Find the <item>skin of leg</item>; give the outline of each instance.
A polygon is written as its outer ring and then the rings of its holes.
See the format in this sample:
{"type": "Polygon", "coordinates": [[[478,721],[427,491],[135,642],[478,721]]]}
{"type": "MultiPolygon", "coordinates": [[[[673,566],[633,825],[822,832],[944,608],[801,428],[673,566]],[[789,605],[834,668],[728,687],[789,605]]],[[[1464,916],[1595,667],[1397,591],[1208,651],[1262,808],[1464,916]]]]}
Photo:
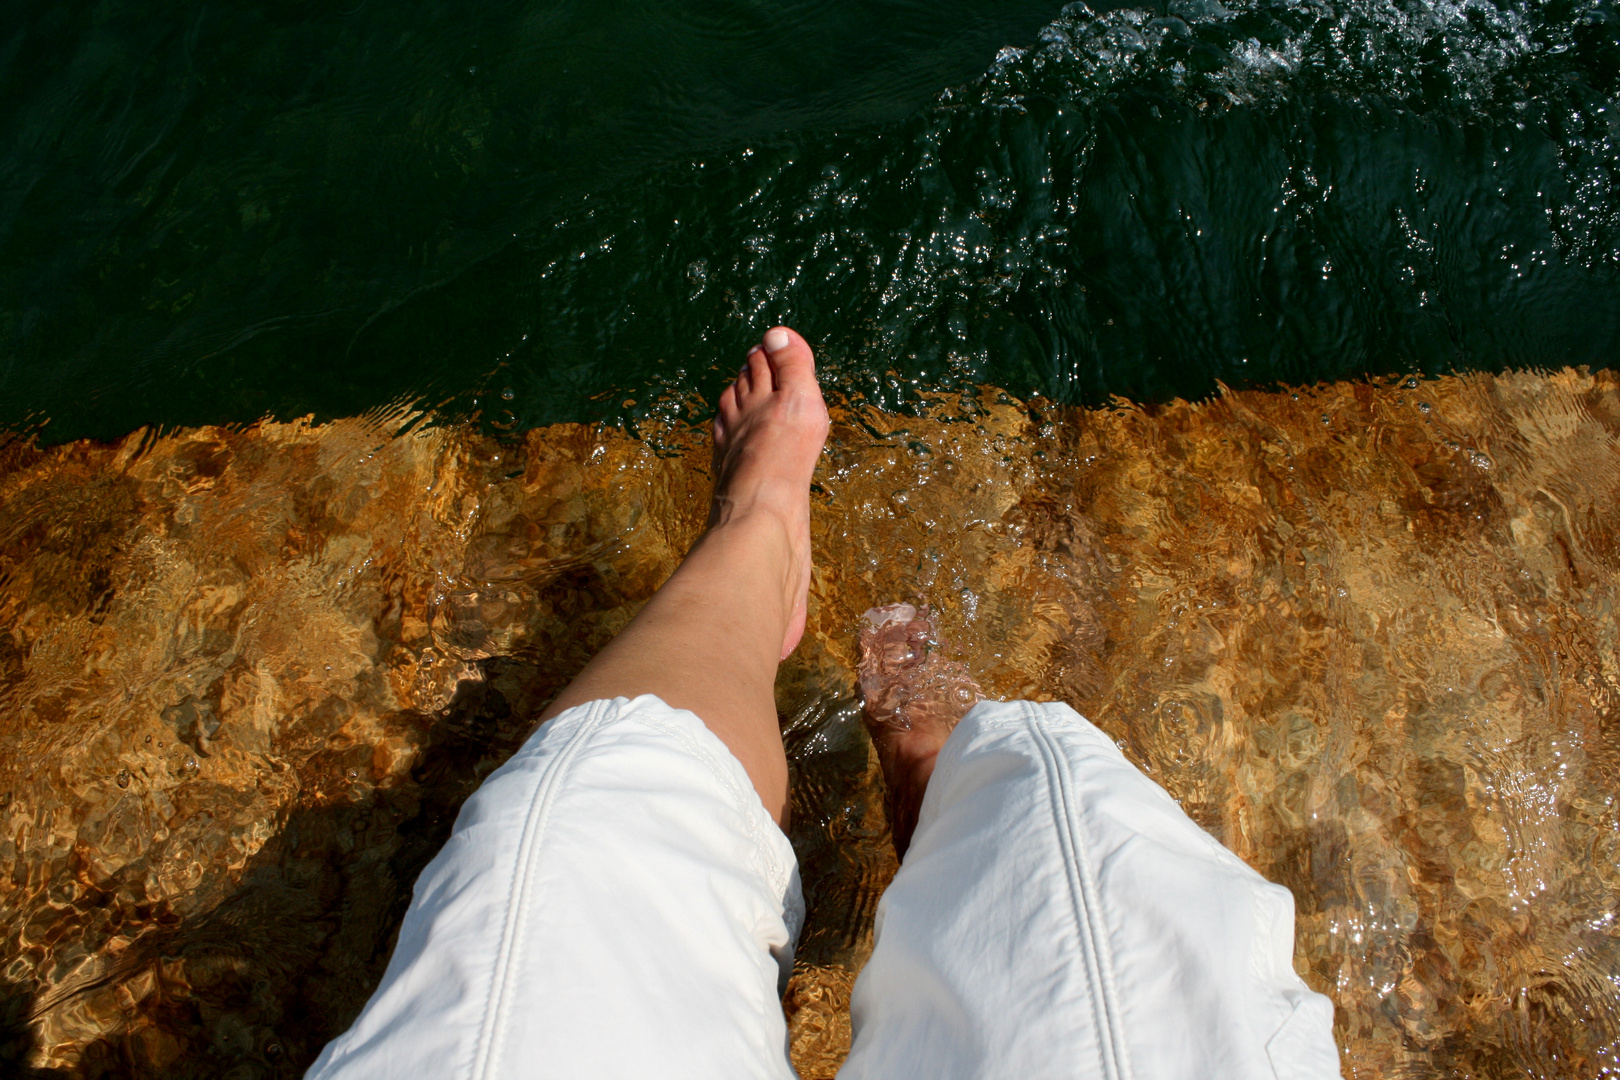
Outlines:
{"type": "Polygon", "coordinates": [[[925,604],[921,609],[900,602],[867,611],[859,637],[860,656],[858,675],[863,701],[863,717],[877,749],[887,794],[886,805],[896,854],[904,857],[918,821],[921,805],[942,746],[959,721],[984,694],[963,664],[944,658],[934,616],[925,604]]]}
{"type": "Polygon", "coordinates": [[[765,807],[779,824],[785,824],[788,801],[788,771],[775,708],[774,683],[777,667],[802,633],[810,566],[808,485],[827,432],[827,413],[815,380],[812,353],[800,335],[778,326],[752,351],[738,381],[724,393],[716,426],[716,484],[708,528],[676,570],[621,633],[593,659],[540,716],[541,723],[569,708],[598,699],[655,694],[669,705],[694,712],[742,763],[765,807]]]}

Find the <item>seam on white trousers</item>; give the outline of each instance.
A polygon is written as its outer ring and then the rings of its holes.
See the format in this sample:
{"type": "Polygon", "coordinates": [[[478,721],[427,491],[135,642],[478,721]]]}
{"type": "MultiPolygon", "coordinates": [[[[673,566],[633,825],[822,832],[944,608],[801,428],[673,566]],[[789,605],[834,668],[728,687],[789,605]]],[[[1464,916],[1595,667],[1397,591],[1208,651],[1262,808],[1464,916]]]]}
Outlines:
{"type": "Polygon", "coordinates": [[[1105,1080],[1130,1080],[1132,1072],[1118,1017],[1118,1003],[1106,932],[1092,902],[1099,893],[1087,852],[1075,823],[1079,808],[1071,804],[1077,792],[1065,755],[1033,704],[1025,702],[1023,707],[1035,744],[1042,753],[1055,812],[1057,831],[1063,853],[1087,978],[1091,988],[1105,1080]]]}
{"type": "Polygon", "coordinates": [[[604,715],[614,709],[614,701],[603,700],[591,703],[590,711],[568,741],[545,766],[537,782],[524,823],[513,871],[513,884],[507,889],[508,902],[488,998],[470,1073],[473,1080],[493,1075],[498,1065],[498,1040],[505,1026],[511,972],[519,951],[534,859],[558,788],[556,778],[571,762],[587,739],[600,725],[604,715]]]}

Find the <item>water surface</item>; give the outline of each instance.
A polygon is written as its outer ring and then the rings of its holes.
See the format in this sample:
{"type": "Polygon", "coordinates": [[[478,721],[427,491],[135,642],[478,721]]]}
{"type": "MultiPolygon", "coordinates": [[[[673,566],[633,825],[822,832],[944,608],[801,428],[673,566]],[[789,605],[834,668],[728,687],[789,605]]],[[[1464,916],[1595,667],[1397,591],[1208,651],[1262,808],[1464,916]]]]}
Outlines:
{"type": "MultiPolygon", "coordinates": [[[[829,1077],[848,1045],[848,986],[868,951],[876,900],[894,867],[871,750],[855,711],[853,674],[859,613],[890,599],[929,600],[988,694],[1069,701],[1100,725],[1205,828],[1297,899],[1296,968],[1333,1001],[1348,1078],[1610,1076],[1620,1065],[1620,691],[1615,614],[1620,585],[1620,391],[1613,375],[1569,372],[1335,384],[1314,392],[1234,392],[1204,404],[1083,410],[986,391],[971,422],[950,397],[925,417],[840,408],[816,481],[809,631],[778,683],[809,916],[787,1002],[802,1076],[829,1077]]],[[[40,450],[12,443],[0,472],[0,956],[8,1034],[0,1058],[71,1076],[294,1077],[355,1015],[383,970],[416,873],[444,840],[460,801],[522,741],[538,711],[658,586],[702,526],[709,480],[705,437],[680,425],[643,433],[561,424],[508,443],[453,424],[393,435],[401,416],[202,430],[40,450]]]]}
{"type": "Polygon", "coordinates": [[[713,399],[737,354],[762,325],[789,320],[808,334],[844,393],[899,406],[915,391],[992,384],[1065,402],[1204,396],[1219,384],[1309,383],[1354,375],[1609,363],[1620,310],[1620,19],[1612,0],[1291,3],[1186,1],[1103,13],[1022,3],[662,5],[367,5],[165,12],[130,2],[32,6],[0,78],[0,423],[43,425],[46,438],[117,437],[140,425],[346,415],[413,400],[515,431],[562,420],[656,417],[713,399]]]}

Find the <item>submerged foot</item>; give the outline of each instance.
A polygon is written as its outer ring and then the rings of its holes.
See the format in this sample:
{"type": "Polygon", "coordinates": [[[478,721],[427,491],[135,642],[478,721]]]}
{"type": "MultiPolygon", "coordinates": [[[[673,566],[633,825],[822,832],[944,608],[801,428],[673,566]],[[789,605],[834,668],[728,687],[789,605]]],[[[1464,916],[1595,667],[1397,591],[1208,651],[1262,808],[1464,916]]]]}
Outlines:
{"type": "Polygon", "coordinates": [[[903,857],[909,845],[938,752],[957,723],[984,695],[964,664],[944,659],[937,651],[940,641],[929,608],[900,603],[871,609],[863,615],[858,672],[865,722],[877,748],[886,786],[890,824],[897,853],[903,857]]]}
{"type": "Polygon", "coordinates": [[[723,392],[714,426],[716,479],[709,524],[710,530],[764,515],[781,522],[791,551],[784,595],[788,617],[780,654],[784,659],[797,645],[804,631],[811,562],[808,501],[811,479],[828,430],[828,414],[816,378],[812,350],[800,335],[784,326],[770,329],[751,351],[737,380],[723,392]]]}

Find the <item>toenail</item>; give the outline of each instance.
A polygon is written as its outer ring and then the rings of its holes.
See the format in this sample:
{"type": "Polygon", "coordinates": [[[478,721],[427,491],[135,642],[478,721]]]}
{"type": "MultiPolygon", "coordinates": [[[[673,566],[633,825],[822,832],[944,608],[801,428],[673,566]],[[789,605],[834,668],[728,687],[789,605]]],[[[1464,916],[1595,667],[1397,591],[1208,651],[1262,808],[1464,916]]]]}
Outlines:
{"type": "Polygon", "coordinates": [[[781,328],[775,328],[764,334],[763,345],[767,351],[775,352],[785,348],[792,342],[788,332],[781,328]]]}

